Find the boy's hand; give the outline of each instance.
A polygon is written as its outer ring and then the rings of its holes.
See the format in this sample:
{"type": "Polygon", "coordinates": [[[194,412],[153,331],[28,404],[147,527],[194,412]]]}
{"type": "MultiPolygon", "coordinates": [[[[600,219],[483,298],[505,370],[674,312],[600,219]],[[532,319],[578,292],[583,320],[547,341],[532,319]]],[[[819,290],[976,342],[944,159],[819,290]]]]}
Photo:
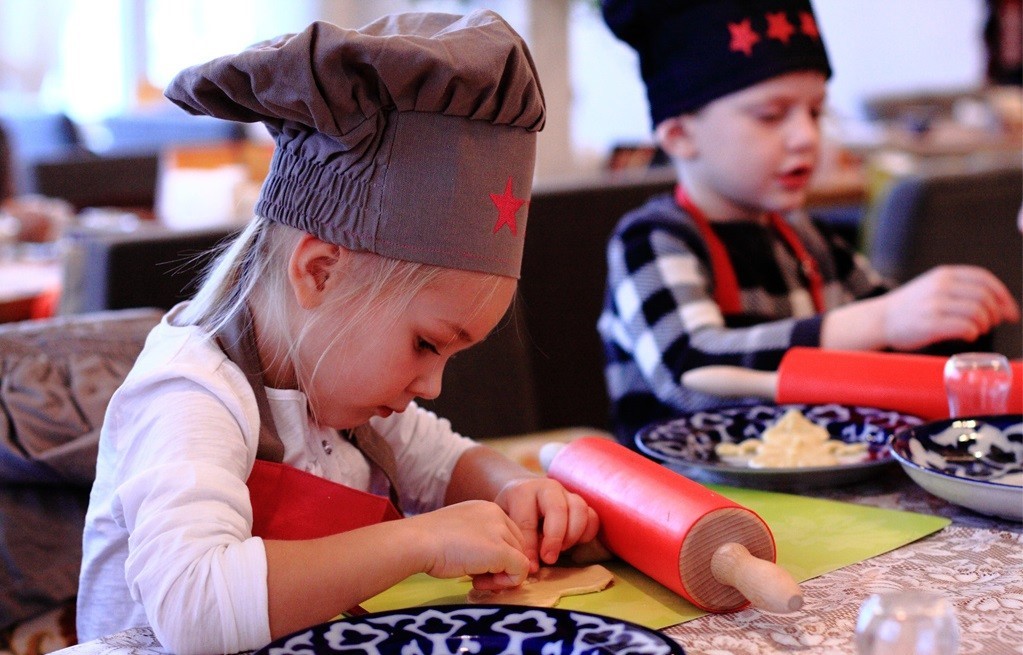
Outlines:
{"type": "Polygon", "coordinates": [[[885,295],[884,336],[888,346],[900,350],[914,350],[932,343],[952,339],[972,341],[1004,322],[1014,322],[1020,319],[1020,310],[1008,289],[992,273],[980,267],[964,265],[938,266],[885,295]]]}
{"type": "Polygon", "coordinates": [[[496,496],[495,501],[507,514],[520,530],[525,552],[529,560],[531,572],[538,571],[541,560],[548,564],[554,564],[562,552],[577,544],[589,542],[596,537],[599,525],[596,513],[581,497],[568,491],[558,481],[545,477],[525,477],[509,481],[496,496]]]}

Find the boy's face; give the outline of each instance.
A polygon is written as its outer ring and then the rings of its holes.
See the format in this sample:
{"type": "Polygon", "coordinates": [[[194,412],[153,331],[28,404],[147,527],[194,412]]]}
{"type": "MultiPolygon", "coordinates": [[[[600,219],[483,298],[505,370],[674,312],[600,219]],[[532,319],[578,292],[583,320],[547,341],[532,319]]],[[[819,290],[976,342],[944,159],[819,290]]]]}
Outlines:
{"type": "Polygon", "coordinates": [[[442,375],[446,364],[453,355],[483,340],[495,327],[507,311],[517,287],[516,279],[455,270],[446,271],[415,295],[406,308],[383,308],[380,314],[362,315],[343,341],[323,339],[319,344],[314,337],[303,345],[310,360],[318,360],[320,365],[305,389],[315,415],[321,424],[340,429],[358,426],[374,416],[384,416],[403,411],[414,398],[432,399],[440,393],[442,375]]]}
{"type": "Polygon", "coordinates": [[[822,73],[806,71],[784,74],[714,100],[697,112],[665,121],[656,128],[661,147],[679,163],[682,181],[693,200],[710,219],[754,218],[766,211],[784,212],[799,207],[805,202],[808,184],[817,162],[820,135],[819,119],[825,99],[826,81],[822,73]]]}

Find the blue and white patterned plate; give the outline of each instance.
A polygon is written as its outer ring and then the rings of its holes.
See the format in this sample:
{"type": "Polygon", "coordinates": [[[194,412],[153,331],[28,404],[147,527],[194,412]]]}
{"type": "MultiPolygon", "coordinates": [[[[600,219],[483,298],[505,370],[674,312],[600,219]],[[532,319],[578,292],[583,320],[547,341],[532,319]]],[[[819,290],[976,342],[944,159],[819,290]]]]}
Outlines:
{"type": "Polygon", "coordinates": [[[729,407],[691,413],[647,426],[637,433],[636,442],[640,451],[695,479],[712,482],[767,489],[785,489],[835,486],[857,482],[875,475],[893,463],[887,444],[897,431],[923,424],[922,419],[890,410],[838,404],[807,405],[803,404],[765,405],[729,407]],[[827,466],[772,468],[754,468],[722,462],[714,450],[719,443],[739,443],[750,438],[757,438],[790,409],[798,409],[810,421],[827,429],[831,438],[848,443],[866,443],[867,449],[863,461],[827,466]]]}
{"type": "Polygon", "coordinates": [[[281,638],[257,651],[255,655],[451,655],[461,654],[486,655],[684,655],[684,649],[670,638],[635,624],[587,613],[553,608],[540,608],[509,605],[448,605],[379,612],[325,623],[281,638]]]}
{"type": "Polygon", "coordinates": [[[919,485],[934,495],[981,513],[1023,522],[1023,414],[1002,415],[967,417],[930,422],[898,434],[892,442],[892,452],[908,475],[919,485]]]}

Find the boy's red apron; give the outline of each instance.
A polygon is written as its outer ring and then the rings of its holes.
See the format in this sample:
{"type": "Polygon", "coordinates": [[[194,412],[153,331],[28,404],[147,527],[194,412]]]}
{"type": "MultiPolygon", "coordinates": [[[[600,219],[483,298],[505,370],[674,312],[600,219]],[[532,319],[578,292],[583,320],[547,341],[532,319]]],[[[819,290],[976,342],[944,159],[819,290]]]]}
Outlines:
{"type": "MultiPolygon", "coordinates": [[[[675,189],[676,204],[690,215],[707,247],[714,279],[714,298],[724,315],[737,315],[742,313],[740,289],[734,269],[724,245],[713,231],[708,220],[701,210],[693,203],[681,185],[677,185],[675,189]]],[[[825,311],[824,292],[824,283],[816,261],[805,248],[794,231],[779,214],[773,212],[768,215],[772,228],[784,239],[793,255],[799,260],[801,270],[807,281],[811,297],[818,313],[825,311]]]]}
{"type": "Polygon", "coordinates": [[[260,430],[257,458],[247,482],[253,513],[252,535],[271,540],[293,540],[323,537],[401,517],[398,506],[393,453],[379,434],[368,425],[361,426],[347,435],[373,465],[382,471],[390,483],[390,499],[355,489],[314,475],[282,463],[284,447],[276,431],[265,391],[249,312],[243,310],[217,333],[217,341],[227,356],[242,369],[253,388],[260,414],[260,430]]]}

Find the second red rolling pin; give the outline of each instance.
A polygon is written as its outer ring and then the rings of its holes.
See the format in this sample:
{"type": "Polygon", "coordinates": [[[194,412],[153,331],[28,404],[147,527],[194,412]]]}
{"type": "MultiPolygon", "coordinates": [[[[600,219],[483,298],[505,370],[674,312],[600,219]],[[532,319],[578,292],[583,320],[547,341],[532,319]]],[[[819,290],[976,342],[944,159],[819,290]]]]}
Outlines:
{"type": "MultiPolygon", "coordinates": [[[[930,420],[949,417],[949,411],[942,372],[948,357],[903,353],[838,351],[793,346],[784,355],[776,372],[759,371],[728,366],[708,366],[687,371],[682,377],[682,383],[692,389],[724,397],[760,396],[780,404],[786,403],[863,405],[902,412],[930,420]]],[[[1023,409],[1023,362],[1015,360],[1009,363],[1014,373],[1006,410],[1010,413],[1020,413],[1023,409]]]]}
{"type": "MultiPolygon", "coordinates": [[[[928,419],[948,418],[949,412],[943,374],[947,357],[920,354],[834,351],[808,348],[790,348],[779,365],[776,398],[779,403],[795,402],[813,404],[840,402],[892,409],[928,419]]],[[[1007,411],[1018,413],[1023,405],[1023,365],[1017,360],[1009,363],[1014,373],[1007,411]]]]}
{"type": "Polygon", "coordinates": [[[704,610],[714,612],[734,611],[749,605],[775,612],[793,612],[802,606],[802,592],[791,576],[776,563],[776,545],[768,526],[756,513],[606,438],[584,437],[561,447],[549,462],[547,474],[584,498],[597,513],[601,524],[600,540],[612,553],[704,610]]]}

